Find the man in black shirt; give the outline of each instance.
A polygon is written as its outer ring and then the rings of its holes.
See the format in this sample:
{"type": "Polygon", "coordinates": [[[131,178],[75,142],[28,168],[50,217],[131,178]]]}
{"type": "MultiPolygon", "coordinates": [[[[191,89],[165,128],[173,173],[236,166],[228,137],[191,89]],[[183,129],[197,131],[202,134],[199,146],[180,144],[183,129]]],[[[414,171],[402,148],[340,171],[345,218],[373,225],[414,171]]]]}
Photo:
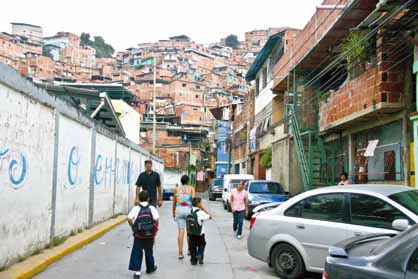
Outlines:
{"type": "Polygon", "coordinates": [[[136,197],[135,204],[138,205],[140,201],[139,200],[139,193],[143,190],[149,191],[150,197],[150,204],[156,207],[156,206],[161,207],[162,205],[162,194],[160,177],[158,173],[152,170],[152,161],[148,158],[145,162],[145,166],[146,170],[142,173],[139,176],[136,183],[137,188],[136,191],[136,197]]]}

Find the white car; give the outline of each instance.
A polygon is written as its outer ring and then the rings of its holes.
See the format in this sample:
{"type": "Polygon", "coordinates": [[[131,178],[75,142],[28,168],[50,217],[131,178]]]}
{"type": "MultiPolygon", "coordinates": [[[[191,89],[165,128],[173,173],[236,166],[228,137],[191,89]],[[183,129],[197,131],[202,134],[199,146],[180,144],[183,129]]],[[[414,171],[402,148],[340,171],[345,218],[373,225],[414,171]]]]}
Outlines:
{"type": "Polygon", "coordinates": [[[230,203],[230,199],[231,191],[236,188],[238,184],[242,181],[245,183],[245,182],[250,180],[254,180],[254,176],[253,175],[243,174],[225,174],[223,178],[223,192],[222,197],[224,209],[226,209],[231,212],[230,203]]]}
{"type": "Polygon", "coordinates": [[[281,204],[277,208],[254,215],[250,222],[251,231],[248,240],[248,250],[250,255],[272,266],[280,278],[300,278],[306,271],[321,273],[323,270],[329,247],[341,241],[351,237],[372,233],[394,233],[405,228],[405,224],[413,225],[418,223],[418,191],[408,187],[389,185],[353,185],[347,186],[327,187],[303,193],[281,204]]]}

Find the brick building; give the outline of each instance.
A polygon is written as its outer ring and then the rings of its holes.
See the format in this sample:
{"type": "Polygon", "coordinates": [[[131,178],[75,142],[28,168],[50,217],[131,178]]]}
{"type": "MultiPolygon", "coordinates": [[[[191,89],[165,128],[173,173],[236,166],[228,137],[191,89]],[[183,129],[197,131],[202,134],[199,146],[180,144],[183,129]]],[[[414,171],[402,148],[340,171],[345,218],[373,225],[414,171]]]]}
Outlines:
{"type": "Polygon", "coordinates": [[[15,35],[22,37],[27,38],[29,42],[34,44],[41,45],[43,44],[43,31],[42,27],[35,25],[24,23],[11,23],[12,27],[12,34],[15,35]]]}
{"type": "Polygon", "coordinates": [[[298,192],[317,186],[331,185],[337,183],[340,172],[347,172],[352,183],[376,183],[409,184],[409,164],[411,136],[408,117],[411,110],[410,104],[414,102],[412,91],[411,56],[414,46],[405,38],[406,34],[395,30],[411,28],[407,24],[410,12],[417,10],[417,3],[409,2],[409,7],[401,7],[407,4],[400,1],[390,2],[396,6],[387,16],[393,20],[372,22],[370,18],[377,18],[382,9],[378,1],[348,1],[326,0],[322,4],[329,5],[341,4],[344,8],[325,9],[319,8],[305,27],[295,38],[289,50],[275,65],[273,91],[283,101],[276,103],[277,111],[283,111],[283,131],[290,131],[291,138],[273,144],[273,164],[277,164],[277,175],[287,178],[291,192],[298,192]],[[297,158],[297,167],[299,174],[285,168],[289,163],[289,158],[297,158]],[[356,43],[349,46],[348,38],[356,43]],[[300,189],[297,185],[304,185],[304,189],[300,189]],[[358,51],[353,57],[354,49],[358,51]]]}

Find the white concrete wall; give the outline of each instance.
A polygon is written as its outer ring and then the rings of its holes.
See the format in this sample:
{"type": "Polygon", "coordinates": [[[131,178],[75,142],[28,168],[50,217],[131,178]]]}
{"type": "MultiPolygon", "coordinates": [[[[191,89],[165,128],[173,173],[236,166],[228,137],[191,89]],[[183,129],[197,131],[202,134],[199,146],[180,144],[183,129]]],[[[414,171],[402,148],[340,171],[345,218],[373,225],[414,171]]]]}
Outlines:
{"type": "Polygon", "coordinates": [[[129,170],[130,152],[128,148],[118,143],[117,146],[116,174],[116,178],[115,201],[115,213],[122,213],[128,211],[128,196],[130,191],[129,188],[129,170]]]}
{"type": "Polygon", "coordinates": [[[56,201],[57,199],[56,212],[56,220],[55,231],[57,236],[61,236],[68,235],[72,230],[87,227],[88,223],[90,170],[91,158],[90,159],[91,149],[91,131],[86,127],[66,117],[60,117],[59,128],[58,171],[58,183],[56,201]]]}
{"type": "Polygon", "coordinates": [[[96,156],[94,170],[94,183],[95,187],[94,200],[94,215],[93,219],[95,223],[105,220],[113,216],[113,200],[115,180],[115,155],[116,141],[98,133],[96,136],[96,156]]]}
{"type": "Polygon", "coordinates": [[[57,237],[67,236],[72,232],[107,219],[116,213],[127,213],[132,206],[135,195],[135,181],[143,167],[144,158],[151,158],[154,163],[154,169],[160,172],[163,179],[163,161],[159,158],[151,155],[141,147],[124,138],[116,136],[100,124],[95,122],[62,99],[50,96],[7,66],[0,63],[0,139],[0,216],[0,269],[13,263],[48,245],[57,237]]]}
{"type": "Polygon", "coordinates": [[[54,110],[33,102],[30,98],[16,92],[0,83],[0,213],[0,268],[19,258],[26,256],[29,251],[33,251],[48,244],[50,235],[51,209],[52,173],[53,157],[54,123],[54,110]]]}

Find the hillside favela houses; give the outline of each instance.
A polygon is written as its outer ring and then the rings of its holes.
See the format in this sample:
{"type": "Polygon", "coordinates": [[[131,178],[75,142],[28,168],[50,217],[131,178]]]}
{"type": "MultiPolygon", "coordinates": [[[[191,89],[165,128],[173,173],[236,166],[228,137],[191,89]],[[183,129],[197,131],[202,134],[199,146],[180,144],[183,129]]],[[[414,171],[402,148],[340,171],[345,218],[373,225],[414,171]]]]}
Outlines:
{"type": "MultiPolygon", "coordinates": [[[[45,36],[41,26],[23,23],[12,23],[11,33],[6,32],[0,33],[0,62],[10,66],[52,94],[65,98],[121,134],[142,145],[149,151],[153,151],[165,161],[165,183],[169,189],[175,187],[182,173],[189,173],[195,186],[205,187],[208,180],[216,176],[218,159],[214,151],[220,148],[218,123],[211,113],[212,109],[243,101],[248,98],[250,86],[245,79],[245,75],[250,65],[270,36],[277,28],[247,32],[244,41],[239,41],[236,36],[230,36],[210,45],[198,44],[186,35],[180,35],[150,43],[142,43],[122,51],[117,52],[99,36],[93,37],[86,33],[79,35],[67,31],[63,31],[51,36],[45,36]],[[157,143],[154,151],[153,144],[154,113],[156,120],[157,143]]],[[[232,171],[226,167],[220,175],[232,171]]],[[[241,168],[246,168],[241,158],[241,168]]],[[[221,160],[229,161],[228,157],[221,160]]]]}

